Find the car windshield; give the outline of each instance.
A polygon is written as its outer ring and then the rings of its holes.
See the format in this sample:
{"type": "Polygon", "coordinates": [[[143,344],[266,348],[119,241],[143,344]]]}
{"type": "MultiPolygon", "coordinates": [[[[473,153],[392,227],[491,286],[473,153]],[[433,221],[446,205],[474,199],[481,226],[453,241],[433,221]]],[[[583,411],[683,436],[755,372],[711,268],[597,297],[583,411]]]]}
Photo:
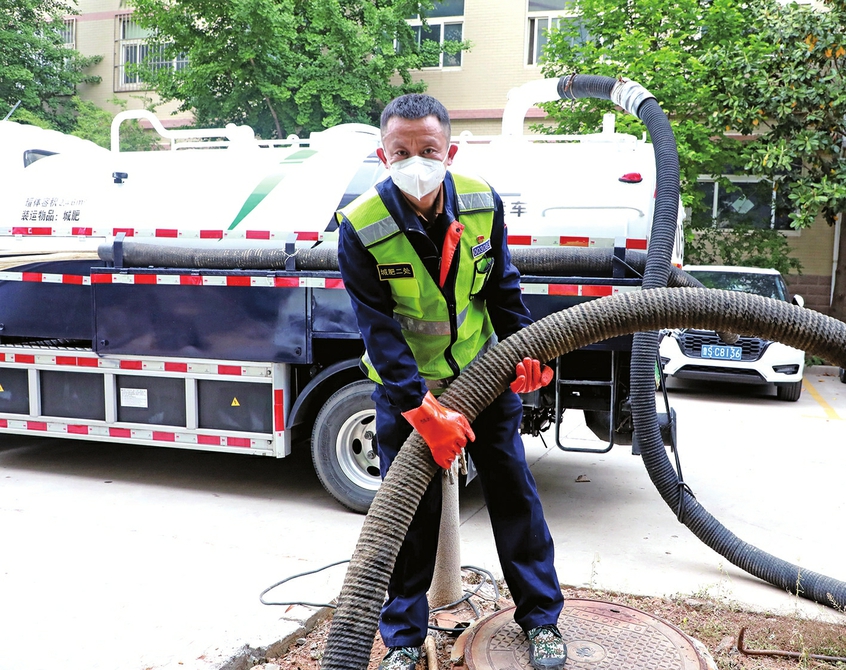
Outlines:
{"type": "Polygon", "coordinates": [[[779,300],[787,300],[785,285],[780,275],[772,274],[763,274],[747,272],[731,272],[711,270],[699,270],[689,272],[689,274],[700,281],[705,287],[751,293],[779,300]]]}

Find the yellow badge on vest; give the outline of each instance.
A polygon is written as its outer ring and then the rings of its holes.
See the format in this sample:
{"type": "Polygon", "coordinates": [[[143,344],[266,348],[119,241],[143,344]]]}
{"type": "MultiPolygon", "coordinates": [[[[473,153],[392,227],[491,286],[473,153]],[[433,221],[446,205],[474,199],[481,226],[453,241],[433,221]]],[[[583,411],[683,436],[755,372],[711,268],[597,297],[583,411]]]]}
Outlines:
{"type": "Polygon", "coordinates": [[[413,266],[409,263],[397,263],[395,264],[381,264],[377,265],[378,274],[381,281],[385,281],[394,279],[413,278],[414,274],[413,266]]]}

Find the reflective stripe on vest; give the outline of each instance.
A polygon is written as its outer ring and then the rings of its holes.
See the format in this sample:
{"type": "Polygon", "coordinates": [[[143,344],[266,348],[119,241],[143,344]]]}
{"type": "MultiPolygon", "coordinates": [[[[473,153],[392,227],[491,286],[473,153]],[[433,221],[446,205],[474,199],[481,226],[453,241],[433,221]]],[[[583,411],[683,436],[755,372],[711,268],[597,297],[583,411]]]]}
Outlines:
{"type": "Polygon", "coordinates": [[[388,216],[359,230],[356,231],[360,240],[365,247],[369,247],[378,242],[400,232],[400,228],[389,214],[388,216]]]}
{"type": "Polygon", "coordinates": [[[493,194],[489,191],[485,192],[477,192],[458,194],[459,213],[480,210],[492,210],[494,206],[493,194]]]}
{"type": "MultiPolygon", "coordinates": [[[[449,377],[438,379],[423,379],[428,390],[433,391],[433,395],[437,395],[448,387],[457,377],[454,375],[449,377]]],[[[484,344],[470,363],[474,362],[480,358],[492,347],[499,341],[497,337],[494,333],[484,344]]],[[[366,350],[362,359],[368,369],[372,369],[372,362],[366,350]]]]}
{"type": "MultiPolygon", "coordinates": [[[[400,325],[402,329],[410,332],[428,335],[451,335],[450,321],[428,321],[416,319],[412,317],[396,313],[394,313],[394,318],[400,325]]],[[[464,322],[468,314],[469,306],[456,317],[456,327],[459,328],[464,322]]]]}

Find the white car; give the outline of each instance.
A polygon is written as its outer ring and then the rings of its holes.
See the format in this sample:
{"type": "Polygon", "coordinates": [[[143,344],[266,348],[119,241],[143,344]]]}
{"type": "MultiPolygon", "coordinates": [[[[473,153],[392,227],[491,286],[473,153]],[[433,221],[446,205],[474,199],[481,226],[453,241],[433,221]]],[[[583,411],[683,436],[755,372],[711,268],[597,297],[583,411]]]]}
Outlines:
{"type": "MultiPolygon", "coordinates": [[[[775,384],[778,399],[795,402],[800,397],[804,370],[804,352],[780,343],[753,337],[741,337],[736,344],[725,344],[714,331],[688,329],[663,331],[659,349],[661,363],[665,376],[686,379],[730,382],[752,384],[775,384]]],[[[742,291],[784,301],[791,300],[786,283],[777,270],[749,267],[719,266],[685,266],[684,270],[708,288],[742,291]]],[[[801,306],[805,301],[798,295],[792,297],[792,302],[801,306]]]]}

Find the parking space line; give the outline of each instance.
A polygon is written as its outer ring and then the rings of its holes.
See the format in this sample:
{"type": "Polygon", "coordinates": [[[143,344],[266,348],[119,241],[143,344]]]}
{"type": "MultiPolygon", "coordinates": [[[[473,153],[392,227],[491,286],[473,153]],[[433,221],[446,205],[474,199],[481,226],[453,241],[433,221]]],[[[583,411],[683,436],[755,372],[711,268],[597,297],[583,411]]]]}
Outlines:
{"type": "Polygon", "coordinates": [[[803,386],[823,409],[828,419],[843,420],[831,406],[826,401],[812,383],[806,377],[803,381],[803,386]]]}

